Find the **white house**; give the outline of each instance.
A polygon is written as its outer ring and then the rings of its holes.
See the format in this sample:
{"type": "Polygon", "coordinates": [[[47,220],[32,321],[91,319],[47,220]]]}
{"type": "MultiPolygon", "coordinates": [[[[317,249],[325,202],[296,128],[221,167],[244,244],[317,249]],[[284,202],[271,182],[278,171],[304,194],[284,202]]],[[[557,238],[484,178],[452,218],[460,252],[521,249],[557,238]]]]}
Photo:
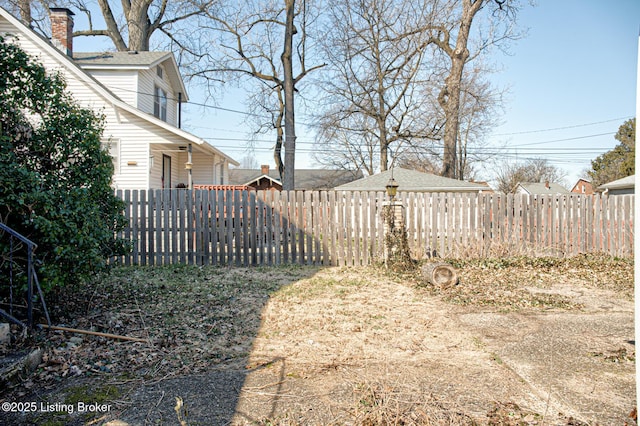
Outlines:
{"type": "Polygon", "coordinates": [[[105,116],[104,143],[108,144],[114,161],[115,171],[113,181],[114,187],[120,189],[140,189],[173,188],[179,185],[202,184],[228,184],[229,165],[239,165],[236,161],[204,140],[179,128],[182,102],[189,100],[173,54],[169,52],[113,52],[83,53],[73,52],[73,14],[69,9],[51,8],[52,41],[47,40],[26,26],[4,9],[0,7],[0,34],[14,36],[18,45],[52,72],[61,72],[67,83],[67,89],[82,106],[94,109],[105,116]]]}
{"type": "Polygon", "coordinates": [[[515,194],[534,195],[560,195],[571,194],[571,192],[562,186],[556,183],[544,182],[519,182],[516,186],[514,192],[515,194]]]}
{"type": "Polygon", "coordinates": [[[607,195],[624,195],[635,194],[635,175],[631,175],[602,185],[597,188],[597,192],[602,192],[607,195]]]}

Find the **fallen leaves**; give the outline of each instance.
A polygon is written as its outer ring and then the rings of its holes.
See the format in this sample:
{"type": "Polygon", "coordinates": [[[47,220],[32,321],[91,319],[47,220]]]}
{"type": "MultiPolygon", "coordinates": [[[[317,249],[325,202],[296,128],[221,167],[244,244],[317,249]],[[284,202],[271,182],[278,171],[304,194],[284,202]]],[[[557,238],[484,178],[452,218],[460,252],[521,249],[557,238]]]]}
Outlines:
{"type": "Polygon", "coordinates": [[[549,288],[558,284],[569,283],[573,285],[614,291],[628,300],[633,300],[633,280],[634,268],[632,259],[619,259],[601,255],[580,255],[569,258],[534,258],[524,257],[489,259],[450,260],[451,264],[457,268],[460,276],[460,284],[441,292],[445,300],[467,306],[495,306],[507,311],[526,309],[547,309],[580,310],[583,306],[560,294],[532,291],[528,288],[549,288]]]}
{"type": "MultiPolygon", "coordinates": [[[[345,315],[360,315],[362,322],[355,322],[349,330],[358,340],[368,330],[377,336],[392,332],[408,335],[400,321],[382,309],[371,310],[368,297],[380,284],[380,277],[393,284],[400,282],[417,301],[427,292],[439,294],[444,301],[469,306],[492,306],[500,310],[545,309],[576,310],[582,307],[564,295],[528,289],[546,289],[563,282],[613,291],[630,300],[633,293],[633,261],[601,256],[579,256],[571,259],[544,258],[514,258],[449,261],[458,269],[461,283],[448,289],[416,287],[421,280],[411,271],[405,273],[387,272],[382,268],[334,268],[317,275],[318,269],[313,267],[232,268],[222,267],[168,266],[115,268],[110,275],[98,276],[93,282],[61,290],[48,301],[55,324],[83,329],[148,339],[149,343],[125,342],[98,336],[81,336],[59,331],[51,331],[23,341],[24,345],[35,345],[44,348],[43,363],[15,395],[38,388],[54,389],[71,378],[101,378],[110,383],[152,383],[185,373],[200,373],[214,366],[244,364],[262,324],[264,314],[283,315],[281,309],[296,310],[302,301],[327,296],[341,301],[342,311],[328,310],[326,317],[315,315],[313,324],[295,323],[295,327],[323,328],[337,334],[345,333],[337,319],[345,315]],[[268,300],[279,309],[264,309],[268,300]],[[318,317],[327,323],[319,325],[318,317]]],[[[519,412],[517,417],[503,417],[512,407],[500,406],[492,413],[495,424],[535,424],[536,419],[529,413],[519,412]],[[501,419],[512,419],[514,423],[497,423],[501,419]]],[[[631,362],[635,354],[615,352],[592,354],[608,362],[631,362]]],[[[400,405],[408,421],[418,422],[421,415],[413,407],[400,405]]],[[[361,406],[363,415],[374,420],[380,412],[361,406]]],[[[409,341],[406,347],[407,353],[414,343],[419,347],[420,341],[409,341]]],[[[396,393],[385,390],[385,395],[397,398],[396,393]]],[[[262,331],[266,336],[279,330],[262,331]]]]}
{"type": "Polygon", "coordinates": [[[261,322],[260,313],[270,294],[279,288],[309,273],[309,268],[289,266],[264,270],[237,268],[182,266],[114,268],[111,274],[98,276],[92,283],[74,286],[55,292],[48,301],[54,322],[66,327],[143,338],[150,343],[126,342],[99,336],[82,335],[59,331],[42,332],[29,339],[23,339],[18,346],[41,346],[44,350],[43,361],[30,380],[45,388],[54,388],[62,380],[72,376],[101,377],[121,381],[152,381],[172,376],[184,371],[192,373],[202,372],[214,365],[233,362],[247,355],[261,322]]]}

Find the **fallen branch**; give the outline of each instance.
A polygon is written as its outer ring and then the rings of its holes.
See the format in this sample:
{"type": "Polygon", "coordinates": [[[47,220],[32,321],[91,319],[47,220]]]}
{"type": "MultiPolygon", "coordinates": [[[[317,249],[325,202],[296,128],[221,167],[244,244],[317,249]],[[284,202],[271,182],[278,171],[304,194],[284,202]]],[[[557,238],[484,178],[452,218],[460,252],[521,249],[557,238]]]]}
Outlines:
{"type": "Polygon", "coordinates": [[[50,326],[46,324],[40,324],[41,327],[53,330],[57,330],[62,331],[76,333],[91,335],[116,339],[131,341],[136,342],[149,343],[148,339],[144,339],[138,338],[107,333],[78,329],[55,326],[50,326]]]}

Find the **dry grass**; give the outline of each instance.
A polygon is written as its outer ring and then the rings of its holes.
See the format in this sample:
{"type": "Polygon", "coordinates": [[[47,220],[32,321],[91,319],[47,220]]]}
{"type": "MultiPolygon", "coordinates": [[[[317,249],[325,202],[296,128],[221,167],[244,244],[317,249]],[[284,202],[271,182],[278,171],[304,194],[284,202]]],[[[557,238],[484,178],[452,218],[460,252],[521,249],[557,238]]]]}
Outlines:
{"type": "Polygon", "coordinates": [[[613,291],[629,300],[633,300],[634,265],[632,259],[619,259],[601,255],[581,255],[569,258],[535,258],[525,257],[469,260],[452,260],[452,264],[461,270],[461,285],[445,295],[445,300],[464,305],[494,305],[510,310],[531,308],[550,309],[554,308],[565,309],[580,309],[582,305],[571,302],[569,298],[558,295],[530,291],[531,288],[548,289],[559,284],[569,284],[573,286],[613,291]]]}
{"type": "MultiPolygon", "coordinates": [[[[289,361],[288,379],[317,377],[320,372],[332,380],[340,379],[339,370],[357,366],[370,374],[352,375],[346,379],[352,399],[340,402],[341,415],[335,417],[335,424],[374,425],[477,425],[478,413],[469,413],[445,391],[449,388],[435,378],[414,381],[404,375],[382,380],[383,369],[408,369],[420,375],[429,360],[428,355],[438,351],[450,353],[448,362],[454,367],[458,355],[478,350],[481,344],[462,330],[447,331],[452,324],[450,314],[459,308],[491,307],[499,311],[579,311],[583,306],[555,289],[560,284],[609,291],[629,301],[633,296],[633,261],[602,256],[581,256],[569,259],[524,257],[449,261],[459,270],[460,285],[442,291],[424,284],[416,268],[397,273],[382,266],[363,268],[326,268],[291,266],[267,268],[232,268],[181,266],[118,268],[88,284],[60,293],[51,302],[55,324],[150,339],[151,344],[123,343],[103,338],[85,337],[70,344],[70,336],[55,332],[41,338],[46,350],[45,362],[31,381],[30,388],[54,388],[73,374],[120,385],[137,386],[186,373],[202,372],[213,367],[255,368],[285,357],[289,361]],[[425,382],[444,393],[424,393],[425,382]]],[[[504,399],[485,409],[482,424],[501,425],[536,424],[539,416],[504,399]]],[[[279,414],[262,421],[263,425],[304,425],[297,417],[279,414]]],[[[499,362],[486,353],[469,372],[501,368],[499,362]]],[[[18,394],[30,392],[22,385],[10,390],[18,394]]],[[[625,361],[635,355],[625,353],[625,361]]]]}
{"type": "Polygon", "coordinates": [[[418,270],[410,270],[394,274],[392,278],[398,281],[410,282],[418,286],[422,286],[433,295],[440,295],[445,301],[464,306],[492,306],[504,311],[515,311],[525,309],[543,309],[580,310],[583,306],[558,292],[535,291],[535,289],[550,289],[559,285],[567,285],[614,292],[623,298],[632,301],[634,296],[634,259],[624,258],[616,258],[605,255],[581,255],[568,258],[552,257],[506,257],[459,259],[446,260],[459,271],[460,285],[447,289],[440,289],[424,283],[418,275],[418,270]]]}

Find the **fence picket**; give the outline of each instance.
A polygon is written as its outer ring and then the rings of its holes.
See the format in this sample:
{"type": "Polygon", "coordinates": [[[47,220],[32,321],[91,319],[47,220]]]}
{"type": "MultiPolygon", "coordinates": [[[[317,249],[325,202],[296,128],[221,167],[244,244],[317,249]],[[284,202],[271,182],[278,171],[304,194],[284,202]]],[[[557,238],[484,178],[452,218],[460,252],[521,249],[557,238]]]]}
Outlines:
{"type": "Polygon", "coordinates": [[[132,241],[132,256],[125,256],[124,260],[124,264],[128,266],[132,263],[137,263],[137,253],[138,249],[137,238],[132,238],[132,233],[135,237],[137,234],[137,214],[133,212],[136,207],[137,209],[137,204],[132,201],[131,197],[136,191],[125,191],[123,194],[121,190],[116,194],[125,202],[125,208],[124,215],[129,222],[129,226],[125,228],[123,234],[126,241],[132,241]]]}

